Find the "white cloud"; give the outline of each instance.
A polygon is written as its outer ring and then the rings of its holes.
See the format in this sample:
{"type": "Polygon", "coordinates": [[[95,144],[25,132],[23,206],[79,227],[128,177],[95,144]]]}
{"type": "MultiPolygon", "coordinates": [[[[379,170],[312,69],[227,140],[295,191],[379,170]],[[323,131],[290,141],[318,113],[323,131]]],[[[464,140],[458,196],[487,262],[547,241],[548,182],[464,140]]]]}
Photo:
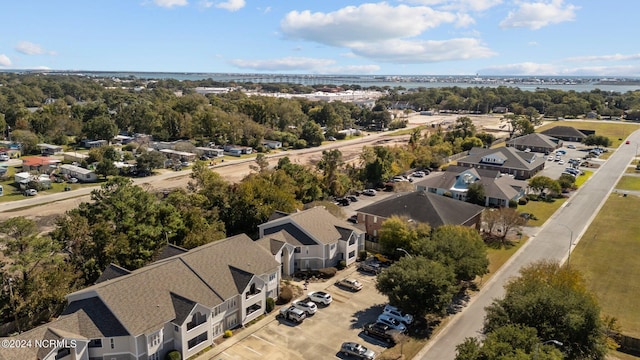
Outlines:
{"type": "Polygon", "coordinates": [[[556,65],[548,64],[542,64],[531,62],[520,63],[494,66],[479,70],[478,73],[488,75],[557,75],[561,73],[556,65]]]}
{"type": "Polygon", "coordinates": [[[251,69],[261,71],[312,71],[321,68],[327,67],[335,63],[335,61],[330,59],[321,59],[302,57],[285,57],[283,58],[275,59],[253,60],[234,59],[230,61],[231,64],[240,68],[251,69]]]}
{"type": "Polygon", "coordinates": [[[209,8],[213,6],[215,4],[211,1],[203,0],[205,1],[200,1],[199,6],[202,8],[209,8]]]}
{"type": "Polygon", "coordinates": [[[628,55],[616,54],[610,55],[603,55],[589,56],[573,57],[565,59],[566,61],[573,62],[598,62],[602,61],[606,62],[615,61],[633,61],[640,60],[640,54],[632,54],[628,55]]]}
{"type": "Polygon", "coordinates": [[[0,54],[0,66],[6,67],[11,66],[12,63],[8,56],[7,56],[4,54],[0,54]]]}
{"type": "Polygon", "coordinates": [[[21,41],[16,45],[15,50],[23,54],[28,55],[43,55],[41,54],[55,55],[55,51],[49,51],[41,47],[40,45],[26,41],[21,41]]]}
{"type": "Polygon", "coordinates": [[[427,40],[389,40],[385,42],[376,44],[365,43],[365,42],[352,46],[352,51],[357,55],[382,61],[409,64],[430,63],[446,61],[475,59],[480,58],[487,58],[497,55],[492,51],[481,44],[479,40],[471,38],[460,38],[441,41],[427,40]]]}
{"type": "Polygon", "coordinates": [[[406,3],[437,7],[444,10],[461,11],[475,11],[477,12],[484,11],[502,3],[502,0],[405,0],[406,3]]]}
{"type": "Polygon", "coordinates": [[[214,5],[218,8],[224,9],[229,11],[234,12],[243,8],[246,4],[245,0],[227,0],[227,1],[214,5]]]}
{"type": "Polygon", "coordinates": [[[188,5],[188,1],[186,0],[153,0],[153,3],[158,6],[167,8],[171,8],[175,6],[184,6],[188,5]]]}
{"type": "Polygon", "coordinates": [[[456,27],[468,27],[471,25],[476,23],[475,19],[467,14],[461,13],[460,13],[456,15],[457,18],[456,23],[456,27]]]}
{"type": "Polygon", "coordinates": [[[455,14],[436,11],[427,7],[410,7],[405,5],[393,6],[383,2],[363,4],[359,6],[348,6],[333,12],[327,13],[304,11],[290,11],[281,22],[281,30],[284,35],[290,38],[312,41],[333,46],[343,46],[350,47],[353,43],[368,42],[377,42],[399,38],[414,37],[429,29],[434,28],[444,23],[454,23],[458,18],[455,14]]]}
{"type": "Polygon", "coordinates": [[[576,15],[575,12],[580,8],[570,4],[565,5],[562,0],[552,0],[548,1],[542,1],[530,3],[525,2],[520,4],[518,10],[509,12],[508,16],[499,24],[503,28],[528,28],[532,30],[536,30],[551,24],[555,24],[574,20],[576,15]]]}

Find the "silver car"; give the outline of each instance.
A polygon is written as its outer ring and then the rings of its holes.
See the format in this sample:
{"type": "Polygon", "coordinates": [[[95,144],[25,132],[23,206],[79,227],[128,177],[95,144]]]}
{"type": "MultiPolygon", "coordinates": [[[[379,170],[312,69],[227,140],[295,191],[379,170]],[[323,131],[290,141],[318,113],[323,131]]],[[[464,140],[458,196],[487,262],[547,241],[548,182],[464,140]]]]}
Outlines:
{"type": "Polygon", "coordinates": [[[375,358],[375,352],[357,343],[353,342],[346,342],[342,344],[340,352],[345,355],[351,355],[356,357],[360,359],[364,359],[371,360],[375,358]]]}
{"type": "Polygon", "coordinates": [[[296,301],[292,303],[293,306],[301,310],[306,312],[307,316],[315,314],[317,310],[317,306],[314,302],[308,301],[307,302],[303,301],[296,301]]]}

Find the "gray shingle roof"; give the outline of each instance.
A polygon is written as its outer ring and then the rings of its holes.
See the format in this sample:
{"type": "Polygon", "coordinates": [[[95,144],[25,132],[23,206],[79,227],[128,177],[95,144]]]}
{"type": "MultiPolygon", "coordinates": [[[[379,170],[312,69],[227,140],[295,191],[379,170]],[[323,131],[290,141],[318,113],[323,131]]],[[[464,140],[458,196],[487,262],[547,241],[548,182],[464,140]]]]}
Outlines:
{"type": "Polygon", "coordinates": [[[121,276],[126,275],[131,273],[130,271],[115,264],[110,264],[102,273],[95,283],[100,283],[109,280],[114,279],[121,276]]]}
{"type": "Polygon", "coordinates": [[[281,234],[285,232],[279,232],[281,233],[274,234],[268,237],[265,237],[261,239],[254,241],[270,251],[273,256],[280,252],[286,241],[281,240],[274,238],[281,234]]]}
{"type": "Polygon", "coordinates": [[[170,293],[171,298],[176,316],[174,320],[173,320],[176,324],[181,325],[185,322],[191,312],[196,305],[196,303],[179,295],[172,293],[170,293]]]}
{"type": "Polygon", "coordinates": [[[540,133],[533,133],[522,136],[506,141],[507,144],[512,146],[516,145],[521,146],[525,146],[533,148],[554,148],[558,145],[559,139],[540,133]]]}
{"type": "Polygon", "coordinates": [[[541,131],[541,133],[550,136],[562,138],[563,137],[567,137],[586,138],[586,135],[579,130],[573,127],[569,126],[557,126],[541,131]]]}
{"type": "Polygon", "coordinates": [[[357,210],[358,212],[388,218],[394,215],[401,216],[405,216],[415,221],[427,223],[434,228],[447,224],[459,225],[466,224],[472,219],[483,211],[483,207],[442,196],[421,191],[416,191],[409,193],[396,195],[357,210]]]}
{"type": "Polygon", "coordinates": [[[492,155],[501,158],[505,160],[501,166],[505,168],[520,169],[529,171],[534,169],[545,163],[546,158],[535,153],[529,152],[519,151],[512,147],[501,147],[493,149],[489,149],[474,147],[469,151],[469,155],[458,160],[459,163],[463,163],[480,164],[485,156],[492,155]]]}
{"type": "Polygon", "coordinates": [[[264,230],[264,234],[273,234],[281,230],[284,230],[294,237],[303,245],[316,245],[318,241],[323,244],[331,244],[336,242],[341,239],[343,235],[337,228],[338,227],[360,232],[343,220],[339,219],[334,216],[323,207],[319,206],[291,214],[285,217],[270,221],[259,226],[264,230]],[[296,225],[295,229],[282,225],[284,220],[296,225]],[[312,242],[309,241],[309,237],[305,235],[299,235],[300,233],[305,234],[301,230],[302,229],[311,236],[312,242]]]}

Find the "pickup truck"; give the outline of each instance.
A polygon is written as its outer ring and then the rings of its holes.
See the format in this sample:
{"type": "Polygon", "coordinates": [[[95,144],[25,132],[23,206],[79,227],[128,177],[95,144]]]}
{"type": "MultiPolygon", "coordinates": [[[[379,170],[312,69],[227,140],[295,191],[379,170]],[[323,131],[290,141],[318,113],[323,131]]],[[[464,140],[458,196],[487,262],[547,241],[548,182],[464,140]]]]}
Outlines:
{"type": "Polygon", "coordinates": [[[387,325],[375,322],[376,323],[369,323],[364,325],[363,332],[367,335],[375,337],[380,339],[390,344],[395,344],[394,333],[399,333],[399,331],[393,330],[387,325]]]}
{"type": "Polygon", "coordinates": [[[286,320],[292,321],[297,323],[301,323],[306,317],[306,315],[305,311],[299,309],[294,306],[289,306],[291,307],[285,307],[281,308],[279,312],[279,316],[286,320]]]}

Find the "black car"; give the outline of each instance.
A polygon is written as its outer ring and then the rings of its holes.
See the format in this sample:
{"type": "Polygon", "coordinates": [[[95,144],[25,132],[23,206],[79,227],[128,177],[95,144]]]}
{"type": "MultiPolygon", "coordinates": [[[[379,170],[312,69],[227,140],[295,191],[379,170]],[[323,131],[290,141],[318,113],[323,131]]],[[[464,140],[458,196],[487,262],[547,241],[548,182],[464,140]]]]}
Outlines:
{"type": "Polygon", "coordinates": [[[339,198],[335,200],[338,205],[344,206],[348,206],[350,204],[350,200],[347,198],[339,198]]]}
{"type": "Polygon", "coordinates": [[[376,322],[372,322],[364,325],[363,332],[367,335],[377,338],[391,344],[395,343],[394,334],[399,332],[392,329],[387,325],[376,322]]]}
{"type": "Polygon", "coordinates": [[[358,200],[356,196],[351,195],[346,197],[350,202],[357,202],[358,200]]]}
{"type": "Polygon", "coordinates": [[[362,272],[368,273],[376,275],[380,273],[381,272],[381,268],[379,264],[373,263],[367,263],[363,262],[358,265],[358,270],[362,272]]]}
{"type": "Polygon", "coordinates": [[[358,222],[358,220],[357,215],[353,215],[346,220],[352,223],[357,224],[358,222]]]}

